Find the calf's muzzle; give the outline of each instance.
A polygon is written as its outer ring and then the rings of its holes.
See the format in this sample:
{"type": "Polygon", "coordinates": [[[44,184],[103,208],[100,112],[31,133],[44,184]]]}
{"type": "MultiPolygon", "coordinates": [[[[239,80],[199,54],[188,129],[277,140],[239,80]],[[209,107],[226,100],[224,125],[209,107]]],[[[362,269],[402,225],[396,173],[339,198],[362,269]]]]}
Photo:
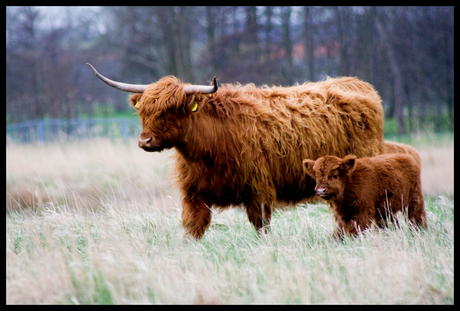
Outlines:
{"type": "Polygon", "coordinates": [[[318,196],[322,197],[323,196],[327,195],[327,189],[323,187],[319,187],[321,188],[317,188],[316,192],[318,196]]]}

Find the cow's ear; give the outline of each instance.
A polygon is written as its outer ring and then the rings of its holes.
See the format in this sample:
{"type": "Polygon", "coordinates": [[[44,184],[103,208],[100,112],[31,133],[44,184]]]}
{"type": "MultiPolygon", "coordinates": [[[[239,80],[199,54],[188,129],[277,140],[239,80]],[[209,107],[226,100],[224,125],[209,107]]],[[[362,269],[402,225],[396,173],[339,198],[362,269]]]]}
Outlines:
{"type": "Polygon", "coordinates": [[[195,95],[191,95],[187,96],[187,98],[188,103],[187,104],[187,111],[194,112],[192,113],[197,113],[201,108],[204,103],[203,99],[201,96],[195,95]]]}
{"type": "Polygon", "coordinates": [[[142,98],[142,93],[137,93],[129,96],[130,105],[137,109],[138,111],[140,103],[141,96],[142,98]]]}
{"type": "Polygon", "coordinates": [[[314,160],[306,159],[305,158],[302,162],[304,169],[307,174],[313,178],[315,178],[315,171],[313,169],[315,162],[314,160]]]}
{"type": "Polygon", "coordinates": [[[347,155],[342,161],[341,167],[341,171],[345,174],[351,174],[354,170],[356,167],[356,161],[357,159],[355,155],[347,155]]]}

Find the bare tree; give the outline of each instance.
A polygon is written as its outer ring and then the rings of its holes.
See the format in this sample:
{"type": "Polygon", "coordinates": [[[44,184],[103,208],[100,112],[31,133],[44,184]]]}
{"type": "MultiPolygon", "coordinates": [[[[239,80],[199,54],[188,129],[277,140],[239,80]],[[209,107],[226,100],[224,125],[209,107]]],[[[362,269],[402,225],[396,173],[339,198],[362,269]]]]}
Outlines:
{"type": "Polygon", "coordinates": [[[212,72],[217,72],[217,66],[218,68],[215,42],[216,32],[216,25],[217,23],[216,18],[218,15],[218,8],[209,6],[207,6],[206,9],[206,17],[207,25],[206,25],[208,40],[208,49],[210,56],[211,62],[211,68],[212,72]]]}
{"type": "Polygon", "coordinates": [[[273,15],[273,7],[271,6],[266,6],[265,9],[265,15],[266,19],[265,28],[265,41],[264,45],[265,45],[264,51],[267,61],[270,61],[271,54],[272,36],[273,23],[272,19],[273,15]]]}
{"type": "Polygon", "coordinates": [[[293,67],[293,43],[291,37],[290,23],[291,19],[291,7],[287,6],[283,6],[285,7],[281,7],[282,32],[282,37],[283,47],[285,52],[285,56],[286,66],[283,67],[284,71],[283,74],[288,84],[292,84],[295,80],[293,67]]]}
{"type": "Polygon", "coordinates": [[[387,119],[396,117],[399,133],[414,131],[431,123],[437,131],[453,129],[454,92],[453,7],[285,7],[224,6],[220,7],[103,7],[97,15],[89,15],[86,8],[63,8],[57,19],[43,28],[42,8],[28,7],[7,7],[6,40],[7,122],[54,117],[72,118],[83,115],[91,115],[96,107],[100,111],[126,111],[126,95],[98,87],[84,63],[90,61],[102,72],[114,79],[135,83],[149,83],[169,74],[176,75],[185,82],[202,83],[214,75],[218,76],[221,83],[232,82],[287,85],[299,81],[322,79],[326,76],[352,75],[372,83],[382,96],[387,119]]]}
{"type": "Polygon", "coordinates": [[[7,100],[11,113],[9,116],[12,120],[16,120],[21,117],[26,119],[41,118],[45,115],[42,105],[42,99],[40,95],[41,84],[40,73],[40,64],[39,35],[37,25],[39,14],[38,10],[32,7],[19,7],[14,9],[9,8],[7,12],[7,17],[9,24],[7,36],[9,40],[7,48],[7,100]]]}
{"type": "Polygon", "coordinates": [[[304,56],[304,61],[306,65],[307,71],[307,80],[312,81],[316,80],[315,79],[314,56],[314,49],[313,32],[314,32],[312,20],[312,12],[313,8],[311,7],[305,6],[303,12],[303,26],[304,48],[305,53],[304,56]]]}
{"type": "Polygon", "coordinates": [[[401,135],[406,133],[403,113],[403,106],[406,101],[406,96],[405,92],[403,88],[403,79],[401,71],[396,59],[394,51],[391,40],[387,34],[387,29],[381,25],[389,25],[394,22],[394,20],[396,17],[394,12],[389,11],[387,17],[381,14],[377,15],[376,26],[381,39],[381,46],[385,49],[387,57],[388,63],[389,68],[392,75],[392,81],[391,81],[393,93],[394,107],[394,111],[398,126],[398,131],[401,135]]]}

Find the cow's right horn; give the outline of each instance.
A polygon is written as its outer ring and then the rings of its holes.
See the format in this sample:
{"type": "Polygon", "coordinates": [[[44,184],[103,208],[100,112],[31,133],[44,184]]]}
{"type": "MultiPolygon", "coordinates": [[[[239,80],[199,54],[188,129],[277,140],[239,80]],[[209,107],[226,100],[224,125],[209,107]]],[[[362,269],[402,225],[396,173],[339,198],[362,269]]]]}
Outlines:
{"type": "Polygon", "coordinates": [[[208,86],[200,85],[184,85],[183,89],[186,94],[189,95],[198,93],[205,94],[211,94],[216,92],[218,88],[217,84],[216,77],[214,77],[212,83],[213,85],[208,86]]]}
{"type": "Polygon", "coordinates": [[[122,91],[136,93],[142,93],[146,90],[149,85],[134,84],[130,84],[118,82],[109,79],[105,77],[96,71],[96,69],[91,65],[92,64],[86,63],[97,77],[105,83],[109,85],[110,86],[122,91]]]}

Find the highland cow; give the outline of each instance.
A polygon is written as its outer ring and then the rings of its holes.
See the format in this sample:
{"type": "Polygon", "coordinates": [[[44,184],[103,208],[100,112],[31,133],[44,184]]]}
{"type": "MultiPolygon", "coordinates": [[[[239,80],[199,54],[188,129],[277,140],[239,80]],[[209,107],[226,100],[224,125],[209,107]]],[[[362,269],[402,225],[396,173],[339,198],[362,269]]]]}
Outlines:
{"type": "Polygon", "coordinates": [[[342,159],[334,156],[323,156],[316,160],[304,159],[303,163],[306,173],[316,180],[316,195],[330,202],[331,209],[337,224],[333,237],[341,237],[345,235],[356,235],[360,231],[370,228],[373,223],[380,228],[388,227],[388,220],[393,221],[395,213],[407,210],[407,216],[410,222],[423,228],[427,228],[420,174],[420,167],[411,155],[399,154],[387,154],[371,157],[357,159],[355,155],[349,155],[342,159]]]}
{"type": "Polygon", "coordinates": [[[383,152],[384,154],[397,153],[402,153],[407,154],[413,157],[417,164],[421,167],[422,163],[420,156],[414,148],[408,145],[400,143],[396,143],[391,141],[384,141],[384,148],[383,152]]]}
{"type": "Polygon", "coordinates": [[[175,147],[175,175],[183,197],[182,224],[186,233],[199,240],[211,223],[211,208],[223,209],[238,206],[245,207],[249,220],[260,234],[269,225],[273,209],[307,201],[315,198],[315,181],[303,172],[302,159],[318,157],[329,154],[341,157],[351,153],[361,157],[377,155],[383,153],[383,110],[380,97],[370,84],[351,77],[346,77],[288,87],[267,87],[257,88],[253,85],[228,84],[217,87],[215,77],[212,86],[193,85],[181,83],[179,79],[169,76],[149,85],[131,85],[113,81],[102,76],[91,66],[93,71],[102,81],[120,90],[137,93],[130,96],[130,103],[138,110],[143,129],[139,137],[139,147],[147,151],[159,151],[175,147]]]}

